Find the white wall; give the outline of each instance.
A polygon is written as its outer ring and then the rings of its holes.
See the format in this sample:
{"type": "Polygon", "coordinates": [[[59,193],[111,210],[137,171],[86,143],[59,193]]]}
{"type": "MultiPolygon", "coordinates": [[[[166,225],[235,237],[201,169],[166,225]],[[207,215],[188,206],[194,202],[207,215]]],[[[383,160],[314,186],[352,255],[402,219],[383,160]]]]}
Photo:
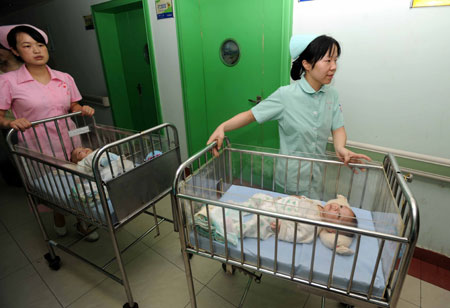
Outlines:
{"type": "Polygon", "coordinates": [[[158,83],[161,106],[164,122],[168,122],[174,124],[177,128],[180,139],[181,155],[183,160],[187,159],[187,147],[185,123],[180,73],[180,68],[178,52],[178,46],[176,30],[175,18],[162,19],[158,20],[156,16],[155,0],[148,0],[149,8],[150,12],[151,24],[158,79],[158,83]]]}
{"type": "MultiPolygon", "coordinates": [[[[450,128],[450,104],[448,98],[450,63],[448,52],[450,48],[450,7],[444,7],[409,9],[411,0],[318,0],[299,3],[294,0],[293,34],[311,33],[331,35],[339,41],[342,48],[342,52],[333,84],[337,89],[344,108],[345,123],[349,140],[446,158],[450,157],[450,143],[448,139],[450,128]]],[[[450,240],[447,226],[450,215],[450,183],[441,182],[415,177],[411,189],[419,204],[421,222],[418,246],[446,255],[450,257],[450,240]]]]}
{"type": "Polygon", "coordinates": [[[450,143],[441,141],[446,139],[450,130],[450,108],[447,92],[449,80],[450,58],[447,53],[450,48],[450,37],[447,32],[450,27],[450,7],[410,8],[411,0],[338,0],[318,0],[298,3],[294,0],[293,34],[306,33],[328,34],[336,38],[341,44],[342,52],[335,80],[335,86],[339,91],[344,110],[350,140],[360,142],[444,158],[450,158],[450,143]]]}

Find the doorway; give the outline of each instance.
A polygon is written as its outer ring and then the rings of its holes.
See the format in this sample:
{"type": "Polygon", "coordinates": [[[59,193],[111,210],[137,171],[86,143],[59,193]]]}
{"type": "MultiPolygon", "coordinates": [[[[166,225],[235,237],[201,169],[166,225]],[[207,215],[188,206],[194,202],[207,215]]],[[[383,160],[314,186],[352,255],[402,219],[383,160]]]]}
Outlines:
{"type": "MultiPolygon", "coordinates": [[[[288,49],[292,26],[292,0],[275,1],[271,0],[200,0],[196,1],[176,1],[175,6],[183,91],[183,95],[189,155],[193,154],[204,147],[209,136],[220,123],[239,113],[250,109],[258,100],[266,98],[280,86],[289,84],[290,54],[288,49]]],[[[278,128],[276,122],[269,122],[262,125],[255,123],[235,131],[227,133],[233,143],[238,143],[275,148],[279,148],[278,128]]]]}
{"type": "Polygon", "coordinates": [[[148,8],[143,4],[142,0],[115,0],[91,6],[93,15],[104,72],[115,126],[140,131],[157,125],[162,122],[153,49],[148,8]]]}

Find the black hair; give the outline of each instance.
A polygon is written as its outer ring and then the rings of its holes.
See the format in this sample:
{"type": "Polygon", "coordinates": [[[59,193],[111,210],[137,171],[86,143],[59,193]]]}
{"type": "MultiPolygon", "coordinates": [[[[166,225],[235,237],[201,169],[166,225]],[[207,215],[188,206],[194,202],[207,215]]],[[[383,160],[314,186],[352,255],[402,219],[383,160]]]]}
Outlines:
{"type": "Polygon", "coordinates": [[[16,27],[9,31],[8,35],[7,36],[7,40],[9,45],[12,49],[17,50],[17,34],[20,33],[26,33],[36,41],[47,46],[47,45],[43,36],[35,29],[31,27],[22,25],[16,27]]]}
{"type": "Polygon", "coordinates": [[[338,56],[340,56],[341,50],[339,43],[333,38],[325,35],[321,35],[313,40],[292,64],[291,73],[291,78],[294,80],[299,80],[304,72],[305,70],[302,64],[302,61],[305,60],[309,63],[314,67],[316,63],[333,50],[334,46],[336,46],[338,56]]]}

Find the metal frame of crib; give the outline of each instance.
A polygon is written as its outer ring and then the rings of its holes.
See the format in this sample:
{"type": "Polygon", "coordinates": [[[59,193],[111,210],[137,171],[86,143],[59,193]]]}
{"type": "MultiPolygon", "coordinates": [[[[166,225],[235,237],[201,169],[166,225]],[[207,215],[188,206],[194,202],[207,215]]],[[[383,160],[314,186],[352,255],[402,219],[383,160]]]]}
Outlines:
{"type": "MultiPolygon", "coordinates": [[[[97,124],[94,118],[80,116],[82,112],[78,112],[33,122],[29,130],[33,132],[39,147],[39,153],[28,149],[24,133],[12,130],[8,133],[7,142],[17,165],[26,191],[29,203],[37,220],[49,251],[44,257],[49,263],[50,268],[58,270],[60,266],[60,258],[55,254],[54,246],[80,259],[102,273],[124,286],[127,300],[123,307],[137,308],[138,304],[134,301],[121,254],[155,229],[159,236],[159,226],[164,220],[175,224],[173,229],[177,230],[177,223],[156,213],[155,203],[172,192],[172,185],[175,172],[181,161],[179,142],[176,127],[170,124],[162,124],[138,133],[122,129],[97,124]],[[107,230],[111,238],[115,256],[101,267],[97,265],[75,252],[70,247],[82,239],[65,246],[49,237],[37,208],[37,203],[43,203],[63,213],[69,213],[94,226],[93,233],[98,227],[107,230]],[[45,130],[46,138],[45,142],[49,142],[53,151],[54,144],[60,144],[65,152],[62,129],[66,128],[73,145],[73,138],[81,138],[86,146],[99,149],[93,160],[93,175],[77,170],[74,164],[43,154],[38,135],[36,131],[39,126],[45,130]],[[116,231],[142,213],[153,215],[155,224],[130,244],[121,250],[118,245],[116,231]],[[103,181],[100,174],[100,159],[103,153],[114,153],[120,156],[123,174],[115,174],[111,167],[112,180],[103,181]],[[84,184],[69,196],[63,192],[63,188],[71,184],[69,178],[84,184]],[[93,198],[94,205],[85,204],[81,196],[89,194],[89,188],[91,192],[97,189],[99,198],[93,198]],[[107,271],[107,267],[116,260],[122,277],[118,277],[107,271]],[[52,139],[48,133],[48,127],[55,126],[59,137],[52,139]],[[158,156],[146,161],[146,153],[157,151],[163,152],[158,156]],[[70,130],[68,119],[76,120],[78,128],[70,130]],[[126,169],[124,163],[124,157],[133,162],[133,167],[126,169]]],[[[172,195],[171,200],[174,220],[176,220],[174,199],[172,195]]],[[[110,156],[106,155],[109,161],[110,156]]]]}
{"type": "MultiPolygon", "coordinates": [[[[322,190],[326,186],[327,166],[330,174],[332,166],[337,173],[336,192],[344,170],[350,170],[339,161],[335,160],[300,157],[236,148],[226,140],[218,158],[212,156],[211,149],[216,146],[216,142],[209,145],[183,163],[178,169],[173,186],[174,194],[177,204],[180,237],[191,304],[191,307],[197,307],[190,261],[190,255],[197,255],[222,262],[224,268],[236,267],[250,274],[249,281],[240,302],[242,307],[252,279],[252,273],[268,274],[298,283],[305,291],[322,296],[322,308],[326,297],[351,305],[358,305],[358,307],[396,307],[413,253],[419,233],[419,215],[417,205],[393,155],[386,155],[382,165],[364,164],[348,164],[353,168],[365,168],[363,189],[358,196],[362,201],[366,192],[369,173],[380,172],[387,191],[383,198],[393,203],[404,226],[399,235],[395,235],[324,222],[313,221],[306,219],[248,208],[218,200],[224,192],[224,183],[235,183],[252,187],[270,190],[275,188],[275,175],[264,184],[264,159],[286,159],[286,177],[287,179],[288,161],[307,162],[311,164],[310,182],[312,178],[313,164],[321,164],[325,166],[322,190]],[[223,223],[225,229],[224,254],[214,250],[211,235],[209,237],[209,248],[199,247],[199,235],[192,225],[195,204],[208,204],[221,207],[225,216],[225,209],[234,209],[240,212],[240,230],[242,239],[242,212],[249,212],[261,216],[268,216],[278,219],[289,220],[298,223],[314,224],[315,232],[309,277],[305,279],[294,276],[295,243],[293,250],[291,274],[287,274],[279,271],[277,267],[277,244],[275,244],[273,269],[261,267],[259,245],[260,238],[258,228],[258,252],[256,264],[247,261],[241,245],[241,259],[231,258],[228,251],[225,217],[223,223]],[[337,234],[344,231],[353,233],[357,242],[349,281],[346,289],[333,287],[333,269],[336,253],[333,249],[328,283],[317,283],[312,278],[314,265],[315,243],[318,236],[317,227],[325,227],[335,229],[337,234]],[[358,258],[361,235],[376,238],[379,244],[378,253],[368,293],[352,292],[352,286],[356,263],[358,258]],[[376,272],[382,261],[383,249],[387,243],[393,243],[397,245],[387,278],[387,283],[382,297],[376,297],[372,294],[376,272]],[[189,181],[193,181],[196,176],[198,181],[195,188],[190,187],[191,191],[186,188],[189,181]],[[247,184],[243,179],[243,166],[250,170],[250,177],[247,173],[247,184]],[[214,184],[203,185],[211,180],[214,184]],[[248,160],[243,160],[243,156],[247,156],[248,160]],[[236,154],[241,158],[236,161],[236,154]],[[192,189],[198,191],[193,193],[192,189]]],[[[349,176],[348,194],[351,195],[354,181],[353,172],[349,176]]],[[[277,171],[273,162],[273,174],[277,171]]],[[[253,276],[257,282],[261,276],[253,276]]],[[[209,231],[211,234],[211,227],[209,223],[209,231]]],[[[297,181],[301,180],[298,174],[297,181]]]]}

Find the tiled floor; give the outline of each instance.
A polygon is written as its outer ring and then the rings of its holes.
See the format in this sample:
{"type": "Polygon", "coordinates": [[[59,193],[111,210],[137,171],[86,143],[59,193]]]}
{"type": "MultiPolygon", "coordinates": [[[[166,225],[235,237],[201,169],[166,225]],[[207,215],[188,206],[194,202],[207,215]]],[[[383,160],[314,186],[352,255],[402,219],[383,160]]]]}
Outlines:
{"type": "MultiPolygon", "coordinates": [[[[26,197],[22,188],[7,186],[0,178],[0,308],[65,307],[75,308],[100,307],[122,307],[126,300],[123,287],[75,258],[57,249],[63,264],[58,272],[50,270],[43,256],[47,251],[36,221],[26,202],[26,197]]],[[[141,308],[166,307],[190,307],[187,286],[177,233],[173,233],[172,224],[163,223],[160,236],[156,238],[151,234],[124,254],[126,269],[131,285],[133,296],[141,308]]],[[[204,258],[194,257],[191,264],[195,279],[198,307],[228,308],[238,306],[247,278],[240,273],[230,276],[224,273],[219,263],[204,258]]],[[[305,308],[320,307],[320,297],[303,292],[296,284],[264,275],[261,284],[253,283],[245,303],[244,307],[301,307],[305,308]]],[[[397,308],[439,308],[449,307],[450,291],[442,289],[412,276],[408,276],[397,308]]],[[[102,231],[98,243],[79,242],[74,249],[89,256],[90,260],[101,265],[112,255],[108,234],[102,231]]],[[[119,245],[125,245],[135,239],[153,218],[147,215],[142,215],[123,228],[118,235],[119,245]]],[[[170,214],[169,207],[169,199],[165,198],[158,205],[158,211],[166,215],[170,214]]],[[[73,219],[68,219],[70,228],[68,236],[64,238],[65,243],[76,238],[73,219]]],[[[44,217],[46,225],[51,226],[52,215],[48,212],[44,217]]],[[[340,307],[339,303],[327,299],[327,307],[340,307]]],[[[108,269],[117,273],[117,266],[113,265],[108,269]]]]}

